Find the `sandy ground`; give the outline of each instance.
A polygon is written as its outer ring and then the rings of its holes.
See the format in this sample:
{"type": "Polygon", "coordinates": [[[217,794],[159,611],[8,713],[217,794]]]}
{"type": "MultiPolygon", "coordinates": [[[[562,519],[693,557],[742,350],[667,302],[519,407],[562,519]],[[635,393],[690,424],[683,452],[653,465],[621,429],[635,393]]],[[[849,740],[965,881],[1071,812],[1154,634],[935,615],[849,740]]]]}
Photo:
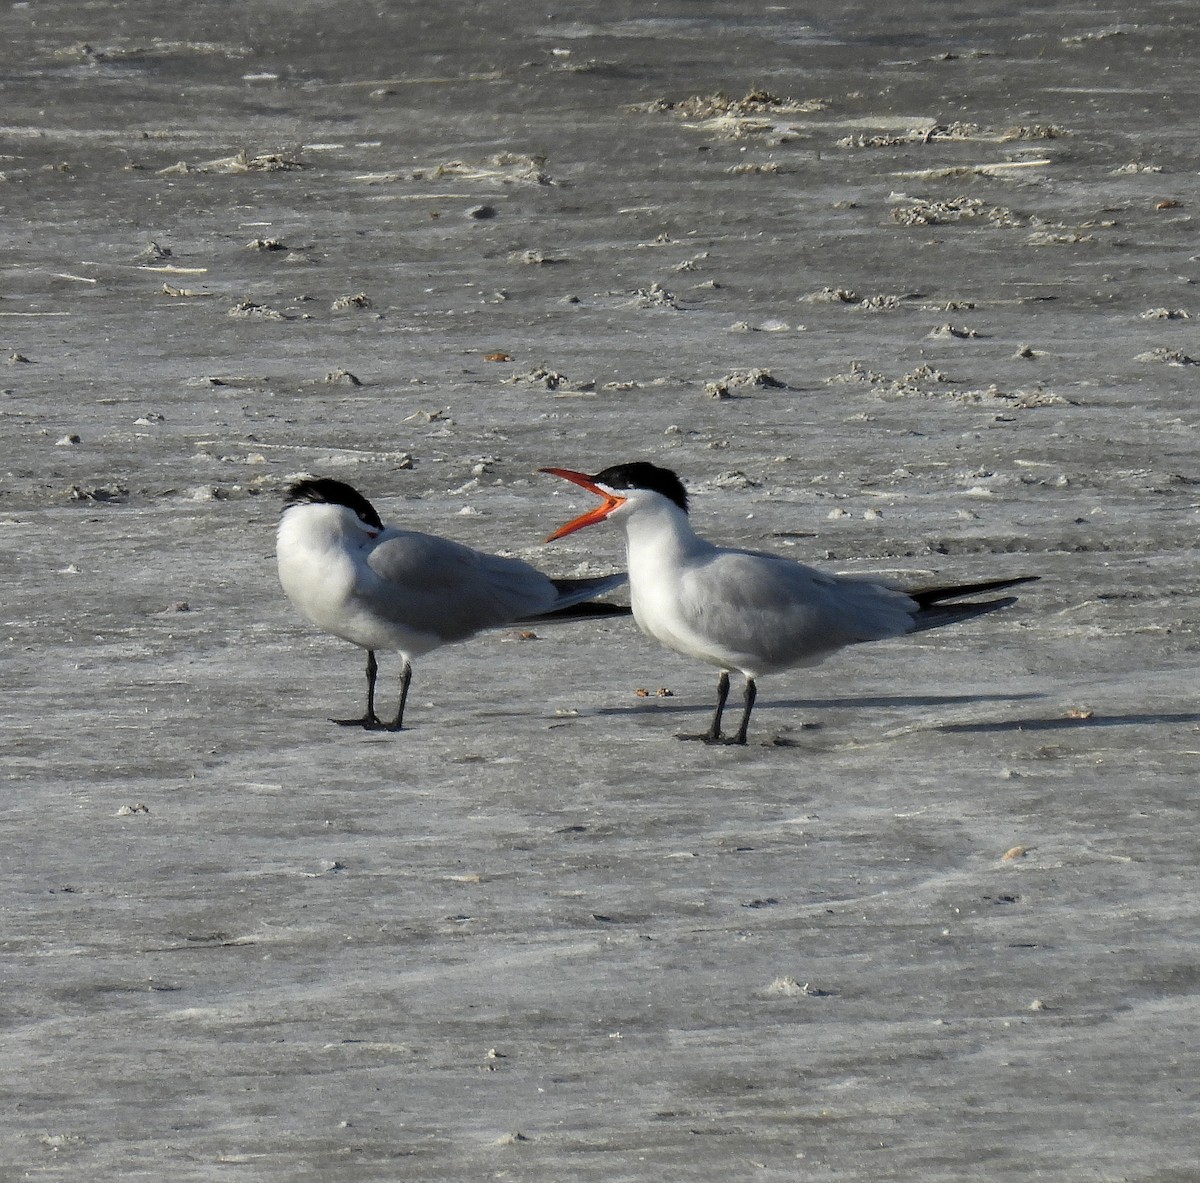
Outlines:
{"type": "Polygon", "coordinates": [[[1192,3],[935,6],[766,6],[712,3],[513,5],[30,2],[0,11],[2,224],[0,537],[4,547],[3,1111],[0,1175],[4,1180],[346,1181],[437,1180],[1183,1180],[1200,1179],[1197,868],[1197,332],[1197,11],[1192,3]],[[841,569],[950,580],[1034,572],[1044,577],[1004,616],[843,655],[820,670],[764,680],[750,748],[712,750],[672,738],[708,717],[714,672],[657,648],[627,623],[487,636],[419,662],[404,734],[349,733],[325,721],[360,705],[362,654],[300,623],[275,583],[272,542],[281,489],[301,471],[352,481],[393,520],[534,560],[556,575],[620,566],[615,529],[540,544],[587,496],[534,470],[548,463],[590,470],[638,457],[670,465],[690,483],[701,532],[841,569]]]}

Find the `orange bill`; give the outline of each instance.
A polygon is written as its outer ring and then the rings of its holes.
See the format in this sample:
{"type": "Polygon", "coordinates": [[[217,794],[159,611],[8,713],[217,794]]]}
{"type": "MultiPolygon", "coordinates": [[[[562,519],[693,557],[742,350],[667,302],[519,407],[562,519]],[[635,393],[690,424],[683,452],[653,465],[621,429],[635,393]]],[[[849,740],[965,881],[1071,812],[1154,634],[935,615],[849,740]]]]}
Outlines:
{"type": "Polygon", "coordinates": [[[572,470],[551,467],[538,470],[572,482],[602,498],[602,504],[561,526],[547,538],[545,542],[551,542],[583,528],[603,521],[626,500],[597,485],[592,477],[572,470]]]}

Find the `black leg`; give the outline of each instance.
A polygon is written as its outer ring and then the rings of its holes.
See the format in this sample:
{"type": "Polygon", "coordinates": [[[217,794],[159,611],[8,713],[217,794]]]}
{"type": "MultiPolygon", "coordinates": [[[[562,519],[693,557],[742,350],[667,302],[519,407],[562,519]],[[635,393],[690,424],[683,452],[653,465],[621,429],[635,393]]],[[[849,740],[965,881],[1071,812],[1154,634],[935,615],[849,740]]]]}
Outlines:
{"type": "Polygon", "coordinates": [[[367,695],[366,718],[376,720],[375,703],[375,694],[378,666],[374,651],[368,649],[366,670],[367,684],[367,695]]]}
{"type": "Polygon", "coordinates": [[[707,743],[722,743],[721,730],[721,722],[730,687],[730,681],[728,672],[723,670],[719,676],[718,685],[718,699],[710,727],[706,732],[698,734],[682,734],[676,737],[685,740],[697,740],[707,743]]]}
{"type": "Polygon", "coordinates": [[[754,679],[748,676],[745,681],[744,702],[744,712],[737,733],[731,743],[738,745],[746,745],[748,726],[751,714],[756,698],[756,685],[754,679]]]}
{"type": "Polygon", "coordinates": [[[366,711],[363,716],[356,718],[330,720],[341,726],[358,726],[368,729],[376,729],[383,726],[375,712],[375,690],[378,668],[374,650],[368,650],[366,663],[367,695],[366,711]]]}
{"type": "Polygon", "coordinates": [[[398,709],[394,719],[387,729],[391,731],[400,731],[402,728],[404,711],[412,675],[411,665],[406,658],[403,665],[400,684],[400,693],[398,709]]]}
{"type": "Polygon", "coordinates": [[[727,671],[721,670],[718,682],[718,698],[713,717],[709,729],[704,738],[708,742],[713,743],[721,741],[721,722],[730,687],[730,679],[727,671]]]}

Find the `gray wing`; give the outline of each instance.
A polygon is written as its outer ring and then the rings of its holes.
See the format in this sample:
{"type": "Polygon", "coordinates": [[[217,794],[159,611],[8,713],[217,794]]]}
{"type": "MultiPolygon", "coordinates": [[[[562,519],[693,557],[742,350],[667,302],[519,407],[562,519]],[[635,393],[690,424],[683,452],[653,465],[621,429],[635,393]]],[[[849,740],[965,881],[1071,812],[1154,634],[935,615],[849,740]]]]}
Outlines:
{"type": "Polygon", "coordinates": [[[763,670],[815,662],[847,645],[902,635],[912,630],[918,605],[907,595],[876,581],[826,574],[783,557],[751,552],[722,551],[684,577],[683,594],[705,630],[711,630],[732,651],[754,656],[763,670]]]}
{"type": "Polygon", "coordinates": [[[481,630],[504,625],[555,608],[560,596],[552,581],[522,560],[487,554],[444,538],[409,531],[389,530],[382,534],[366,560],[377,579],[362,592],[371,599],[373,607],[398,623],[435,634],[446,642],[464,639],[481,630]]]}

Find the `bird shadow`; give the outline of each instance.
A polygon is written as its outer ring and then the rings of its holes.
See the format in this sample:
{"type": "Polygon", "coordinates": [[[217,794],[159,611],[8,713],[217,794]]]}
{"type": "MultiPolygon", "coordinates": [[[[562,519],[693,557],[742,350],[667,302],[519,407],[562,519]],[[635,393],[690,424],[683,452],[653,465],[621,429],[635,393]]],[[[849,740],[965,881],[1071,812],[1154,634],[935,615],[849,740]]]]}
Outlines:
{"type": "MultiPolygon", "coordinates": [[[[919,695],[880,695],[856,697],[794,699],[759,699],[755,709],[756,713],[775,710],[814,711],[843,708],[877,710],[951,706],[996,702],[1016,702],[1043,699],[1046,695],[1036,692],[1005,694],[919,695]]],[[[648,697],[629,704],[598,708],[594,713],[598,715],[620,715],[650,712],[673,714],[712,714],[714,702],[685,703],[657,697],[648,697]]],[[[740,695],[735,691],[730,694],[729,710],[741,709],[740,695]]]]}
{"type": "MultiPolygon", "coordinates": [[[[1023,732],[1060,732],[1083,729],[1164,725],[1200,725],[1200,711],[1130,712],[1114,714],[1035,716],[928,724],[927,730],[949,734],[997,734],[1023,732]]],[[[877,695],[854,697],[759,700],[755,714],[779,710],[809,712],[835,709],[884,710],[949,707],[995,703],[1019,703],[1045,699],[1048,695],[1037,692],[1003,694],[877,695]]],[[[594,714],[619,716],[632,714],[709,715],[713,709],[712,702],[684,703],[667,698],[649,697],[630,704],[597,708],[594,714]]],[[[730,694],[728,710],[736,714],[740,709],[740,694],[730,694]]],[[[820,729],[820,722],[805,725],[820,729]]]]}
{"type": "Polygon", "coordinates": [[[941,724],[934,729],[947,733],[974,733],[978,734],[1026,731],[1058,731],[1126,726],[1177,724],[1200,724],[1200,712],[1143,712],[1085,717],[1023,718],[989,722],[985,721],[941,724]]]}

